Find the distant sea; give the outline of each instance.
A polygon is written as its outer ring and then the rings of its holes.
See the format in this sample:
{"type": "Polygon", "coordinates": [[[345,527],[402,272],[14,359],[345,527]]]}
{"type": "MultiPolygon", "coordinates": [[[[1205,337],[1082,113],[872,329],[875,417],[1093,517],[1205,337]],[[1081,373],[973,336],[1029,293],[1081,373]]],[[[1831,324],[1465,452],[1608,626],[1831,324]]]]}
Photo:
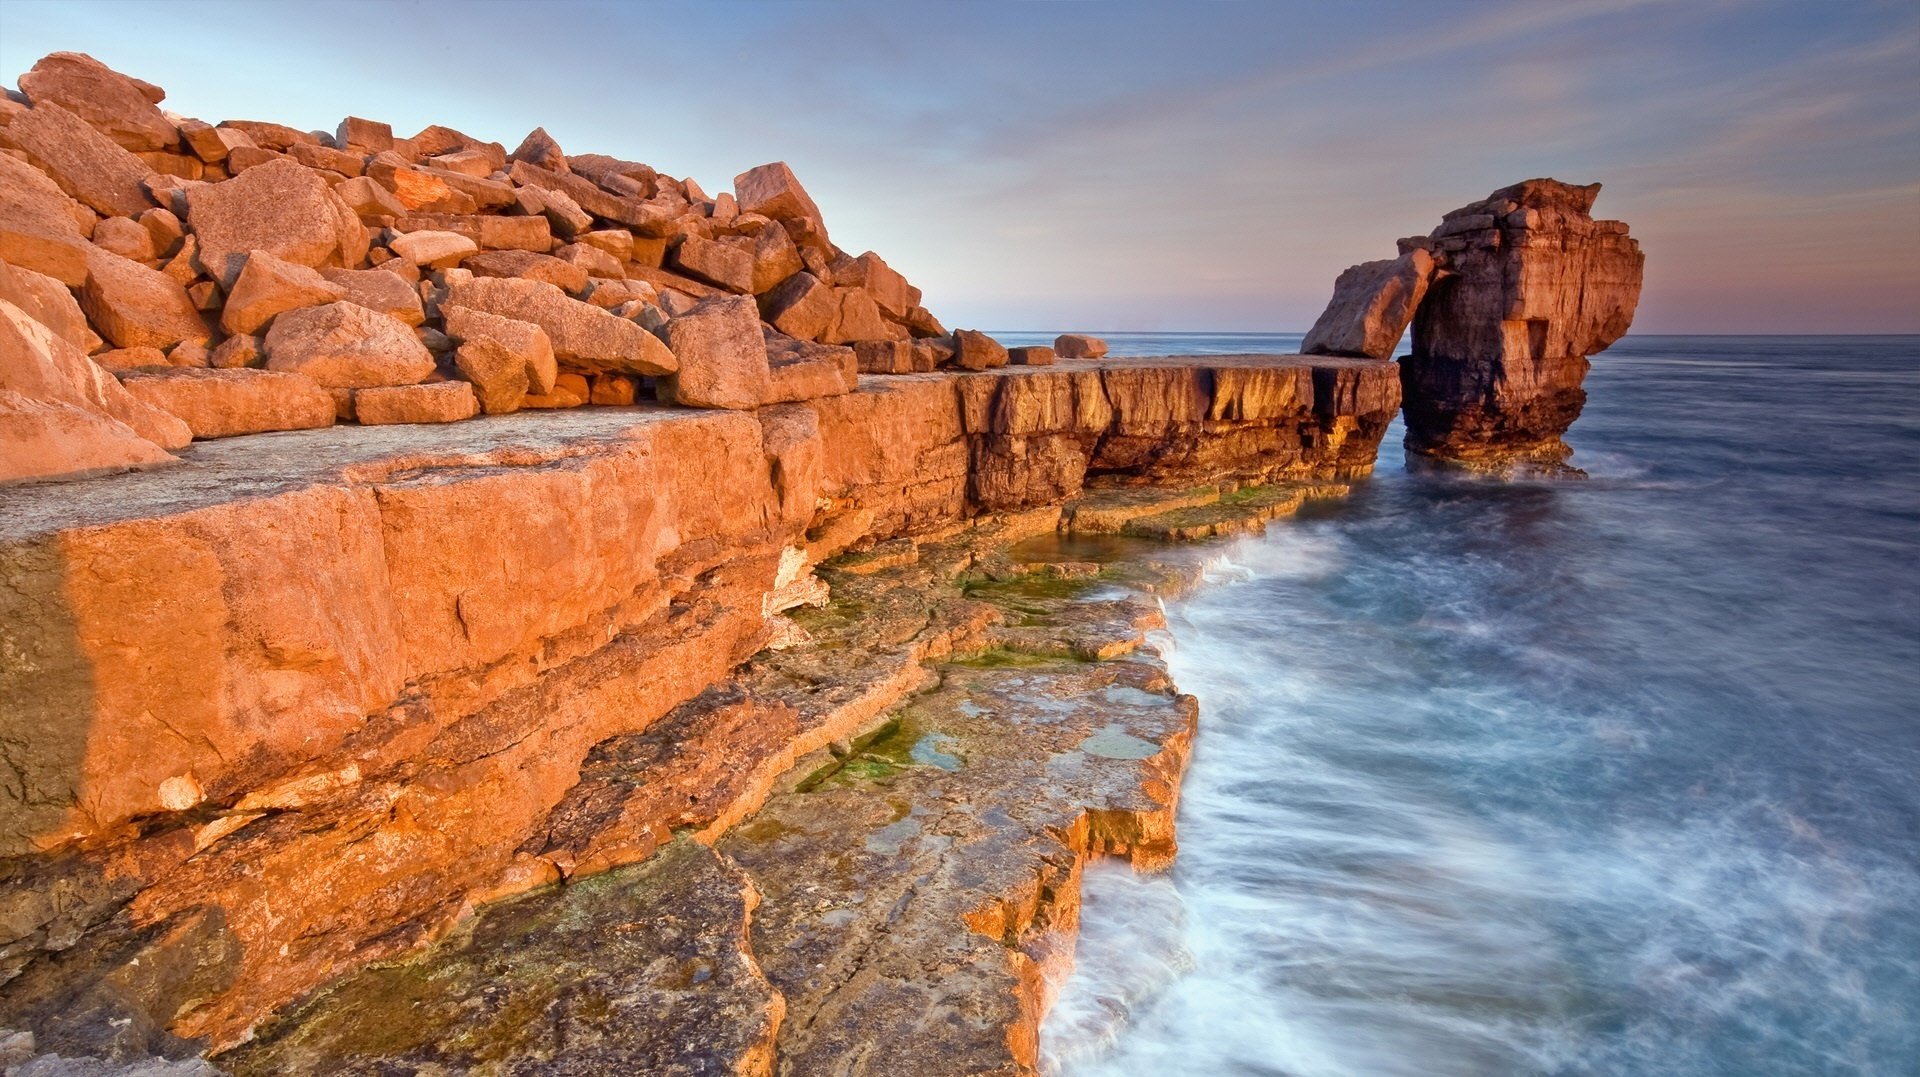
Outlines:
{"type": "MultiPolygon", "coordinates": [[[[1260,537],[1221,546],[1209,586],[1169,607],[1171,661],[1180,687],[1199,696],[1203,721],[1180,812],[1181,857],[1169,874],[1144,879],[1109,864],[1088,872],[1079,965],[1043,1031],[1050,1070],[1077,1075],[1727,1075],[1920,1074],[1920,337],[1630,337],[1594,360],[1588,409],[1569,437],[1588,479],[1511,481],[1408,470],[1393,428],[1373,479],[1260,537]]],[[[1112,335],[1115,354],[1292,350],[1298,335],[1112,335]]]]}

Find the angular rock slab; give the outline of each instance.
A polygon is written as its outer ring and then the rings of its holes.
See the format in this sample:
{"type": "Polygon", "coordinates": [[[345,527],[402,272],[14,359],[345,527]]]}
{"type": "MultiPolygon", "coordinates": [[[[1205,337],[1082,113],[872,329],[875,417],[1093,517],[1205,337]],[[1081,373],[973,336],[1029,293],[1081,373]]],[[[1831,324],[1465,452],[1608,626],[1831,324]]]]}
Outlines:
{"type": "Polygon", "coordinates": [[[251,369],[172,369],[132,372],[121,376],[122,384],[133,397],[184,420],[196,438],[214,438],[286,430],[312,429],[334,425],[335,409],[332,396],[316,382],[303,375],[251,369]]]}
{"type": "Polygon", "coordinates": [[[1303,340],[1302,353],[1391,359],[1434,275],[1436,265],[1430,252],[1415,248],[1395,259],[1367,262],[1349,268],[1336,280],[1333,298],[1303,340]]]}
{"type": "Polygon", "coordinates": [[[755,303],[750,297],[734,296],[705,299],[687,313],[666,323],[667,343],[679,361],[679,369],[662,383],[666,397],[685,406],[750,410],[770,401],[771,374],[768,353],[755,303]]]}
{"type": "Polygon", "coordinates": [[[84,53],[56,52],[41,59],[17,81],[21,90],[35,106],[48,101],[64,107],[129,151],[159,151],[179,142],[179,131],[156,106],[165,96],[159,88],[122,75],[84,53]]]}
{"type": "Polygon", "coordinates": [[[313,267],[328,265],[356,268],[366,255],[370,239],[354,211],[328,188],[318,174],[290,159],[269,161],[226,181],[192,187],[187,191],[188,221],[197,238],[200,263],[223,288],[231,288],[251,250],[262,249],[295,264],[313,267]]]}
{"type": "Polygon", "coordinates": [[[560,363],[593,373],[630,373],[655,376],[673,373],[679,365],[673,353],[659,339],[636,324],[568,296],[553,284],[517,278],[478,278],[453,284],[444,305],[465,307],[539,326],[546,334],[560,363]]]}
{"type": "Polygon", "coordinates": [[[704,846],[681,841],[651,861],[486,907],[475,919],[419,959],[358,972],[260,1032],[254,1041],[215,1059],[235,1076],[423,1073],[712,1075],[771,1073],[773,1039],[784,1012],[783,1002],[761,973],[747,947],[748,922],[758,898],[741,871],[704,846]]]}

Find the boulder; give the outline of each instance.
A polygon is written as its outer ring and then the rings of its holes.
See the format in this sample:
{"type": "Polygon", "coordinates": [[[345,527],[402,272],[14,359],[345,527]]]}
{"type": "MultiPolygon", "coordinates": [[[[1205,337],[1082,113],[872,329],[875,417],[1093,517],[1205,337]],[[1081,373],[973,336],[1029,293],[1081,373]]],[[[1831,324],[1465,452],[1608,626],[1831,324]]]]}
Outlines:
{"type": "Polygon", "coordinates": [[[503,414],[518,411],[529,389],[528,364],[525,358],[504,344],[485,336],[476,336],[459,345],[455,353],[455,367],[460,377],[472,384],[480,408],[489,414],[503,414]]]}
{"type": "Polygon", "coordinates": [[[257,148],[251,137],[236,129],[214,126],[198,120],[187,119],[180,122],[178,129],[181,137],[187,148],[195,157],[209,164],[218,164],[227,161],[233,150],[241,148],[253,149],[257,148]]]}
{"type": "Polygon", "coordinates": [[[475,240],[453,232],[445,231],[423,230],[394,236],[386,245],[398,256],[417,266],[445,268],[459,264],[479,251],[479,246],[475,240]]]}
{"type": "Polygon", "coordinates": [[[149,262],[155,259],[153,239],[146,229],[133,219],[125,217],[112,217],[100,221],[95,227],[92,241],[95,246],[134,261],[149,262]]]}
{"type": "Polygon", "coordinates": [[[750,296],[732,296],[704,299],[693,310],[666,323],[666,340],[678,362],[678,370],[661,381],[662,398],[685,406],[749,410],[768,402],[771,379],[770,363],[757,309],[750,296]]]}
{"type": "Polygon", "coordinates": [[[73,345],[45,327],[7,297],[15,294],[10,267],[0,266],[0,483],[38,480],[143,467],[172,461],[167,449],[185,445],[192,435],[178,419],[132,398],[120,384],[73,345]]]}
{"type": "Polygon", "coordinates": [[[966,370],[979,371],[1001,367],[1008,364],[1010,357],[1007,349],[985,333],[974,330],[959,330],[954,333],[955,350],[953,360],[955,364],[966,370]]]}
{"type": "Polygon", "coordinates": [[[53,180],[34,166],[0,152],[0,259],[48,275],[72,287],[85,283],[88,233],[94,226],[95,214],[66,194],[53,180]]]}
{"type": "Polygon", "coordinates": [[[858,385],[859,363],[855,349],[794,339],[763,325],[762,330],[770,362],[771,377],[766,399],[767,404],[795,402],[845,394],[854,390],[858,385]]]}
{"type": "Polygon", "coordinates": [[[391,126],[386,123],[349,116],[341,121],[335,132],[335,144],[348,150],[369,155],[394,150],[395,142],[391,126]]]}
{"type": "Polygon", "coordinates": [[[397,273],[383,269],[353,270],[327,268],[320,271],[321,277],[341,289],[343,300],[384,314],[410,326],[420,326],[426,319],[419,294],[409,282],[397,273]]]}
{"type": "Polygon", "coordinates": [[[443,306],[442,314],[447,334],[460,343],[483,339],[501,345],[520,359],[526,368],[527,391],[536,395],[551,392],[558,374],[557,361],[550,339],[542,328],[535,324],[464,307],[443,306]]]}
{"type": "Polygon", "coordinates": [[[749,252],[695,235],[687,235],[671,255],[670,261],[675,268],[697,279],[733,293],[752,293],[755,280],[755,259],[749,252]]]}
{"type": "Polygon", "coordinates": [[[762,229],[754,239],[751,254],[753,261],[751,291],[757,295],[765,294],[794,275],[803,271],[804,267],[799,251],[783,228],[769,227],[762,229]]]}
{"type": "Polygon", "coordinates": [[[773,162],[755,168],[734,177],[735,201],[742,212],[760,214],[775,220],[795,219],[807,222],[809,234],[816,234],[821,242],[825,242],[827,233],[820,211],[785,162],[773,162]]]}
{"type": "Polygon", "coordinates": [[[167,354],[158,348],[149,346],[104,349],[92,355],[92,360],[102,368],[116,373],[147,368],[170,368],[171,364],[167,354]]]}
{"type": "Polygon", "coordinates": [[[482,252],[463,259],[460,265],[480,277],[521,278],[549,283],[569,293],[579,293],[587,287],[588,274],[585,269],[563,259],[522,250],[499,250],[482,252]]]}
{"type": "Polygon", "coordinates": [[[557,143],[542,127],[535,127],[511,154],[513,160],[527,162],[532,165],[539,166],[560,174],[567,174],[571,171],[566,157],[557,143]]]}
{"type": "Polygon", "coordinates": [[[1008,349],[1010,363],[1014,365],[1035,366],[1049,366],[1054,364],[1058,357],[1054,349],[1046,346],[1022,346],[1008,349]]]}
{"type": "Polygon", "coordinates": [[[363,425],[446,423],[470,418],[478,413],[479,405],[472,386],[462,380],[435,383],[359,389],[353,393],[353,410],[357,421],[363,425]]]}
{"type": "Polygon", "coordinates": [[[390,192],[368,177],[358,176],[334,185],[333,191],[364,223],[373,218],[396,218],[409,213],[409,208],[390,192]]]}
{"type": "Polygon", "coordinates": [[[135,216],[153,205],[142,184],[151,170],[144,162],[59,105],[47,102],[17,114],[6,129],[9,141],[21,150],[68,195],[105,216],[135,216]]]}
{"type": "Polygon", "coordinates": [[[435,360],[409,327],[393,318],[346,301],[290,311],[275,318],[264,340],[267,370],[303,373],[325,387],[355,388],[408,385],[418,382],[435,372],[435,360]]]}
{"type": "Polygon", "coordinates": [[[548,393],[530,393],[523,402],[523,407],[529,409],[560,409],[577,407],[588,403],[591,391],[588,379],[579,373],[561,373],[548,393]]]}
{"type": "Polygon", "coordinates": [[[1350,267],[1336,279],[1333,298],[1303,340],[1302,354],[1325,354],[1390,359],[1435,274],[1435,263],[1429,251],[1415,248],[1397,258],[1364,263],[1350,267]]]}
{"type": "Polygon", "coordinates": [[[80,305],[97,331],[118,347],[149,346],[164,349],[184,340],[206,341],[213,335],[190,298],[174,277],[101,249],[91,248],[87,254],[88,278],[80,290],[80,305]]]}
{"type": "Polygon", "coordinates": [[[904,277],[885,263],[876,253],[869,251],[841,266],[836,266],[834,279],[837,286],[859,287],[866,291],[885,315],[894,320],[902,320],[917,301],[914,291],[904,277]]]}
{"type": "Polygon", "coordinates": [[[253,335],[235,335],[220,343],[210,354],[210,367],[222,369],[255,368],[264,365],[263,342],[260,337],[253,335]]]}
{"type": "Polygon", "coordinates": [[[913,346],[910,342],[887,340],[883,341],[862,341],[854,345],[858,372],[869,374],[907,374],[915,371],[913,346]]]}
{"type": "Polygon", "coordinates": [[[1062,334],[1056,338],[1053,347],[1058,357],[1066,359],[1098,359],[1108,355],[1108,343],[1101,338],[1083,334],[1062,334]]]}
{"type": "Polygon", "coordinates": [[[537,325],[546,332],[559,362],[592,373],[613,372],[653,375],[671,374],[678,366],[674,355],[662,341],[636,324],[587,303],[570,298],[557,287],[544,282],[515,278],[477,278],[452,284],[443,305],[465,307],[537,325]]]}
{"type": "Polygon", "coordinates": [[[589,403],[603,406],[632,406],[638,398],[638,381],[633,376],[621,374],[599,374],[591,378],[589,403]]]}
{"type": "Polygon", "coordinates": [[[34,106],[50,102],[66,109],[129,151],[162,151],[180,140],[175,126],[156,106],[165,94],[156,87],[119,74],[85,53],[56,52],[40,60],[17,80],[20,90],[34,106]]]}
{"type": "Polygon", "coordinates": [[[251,251],[225,301],[220,324],[229,334],[251,334],[260,332],[279,314],[286,311],[338,301],[346,297],[345,289],[331,282],[314,269],[286,261],[264,250],[251,251]]]}
{"type": "Polygon", "coordinates": [[[580,268],[591,278],[624,280],[625,271],[619,260],[600,248],[580,243],[573,243],[562,247],[555,253],[556,257],[580,268]]]}
{"type": "Polygon", "coordinates": [[[837,286],[832,289],[837,303],[835,317],[818,338],[822,343],[847,344],[863,340],[904,339],[907,335],[905,330],[892,325],[882,316],[879,306],[864,289],[837,286]]]}
{"type": "Polygon", "coordinates": [[[92,329],[72,291],[57,279],[21,266],[8,264],[5,259],[0,259],[0,296],[20,307],[30,317],[85,354],[95,352],[103,346],[103,341],[92,329]]]}
{"type": "Polygon", "coordinates": [[[224,288],[232,287],[250,251],[262,249],[292,263],[313,267],[327,265],[357,268],[367,255],[368,234],[356,215],[313,171],[288,159],[257,166],[228,181],[191,187],[187,192],[188,222],[198,240],[200,265],[224,288]]]}
{"type": "Polygon", "coordinates": [[[133,397],[184,420],[195,438],[214,438],[275,431],[329,427],[336,421],[332,395],[312,379],[301,374],[252,369],[172,369],[136,371],[121,375],[121,383],[133,397]]]}

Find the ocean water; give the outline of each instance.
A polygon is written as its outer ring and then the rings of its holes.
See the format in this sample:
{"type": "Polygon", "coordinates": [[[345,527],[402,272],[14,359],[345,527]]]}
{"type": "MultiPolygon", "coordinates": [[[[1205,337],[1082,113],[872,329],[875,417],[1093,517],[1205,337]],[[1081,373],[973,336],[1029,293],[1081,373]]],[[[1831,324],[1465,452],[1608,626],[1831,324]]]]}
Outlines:
{"type": "MultiPolygon", "coordinates": [[[[1088,872],[1080,960],[1042,1031],[1048,1070],[1071,1075],[1920,1075],[1920,338],[1630,337],[1594,360],[1588,408],[1570,438],[1590,479],[1509,481],[1408,471],[1393,429],[1374,479],[1261,537],[1221,547],[1210,585],[1168,609],[1175,678],[1202,701],[1202,724],[1180,811],[1181,856],[1171,873],[1145,879],[1108,864],[1088,872]]],[[[1116,351],[1287,350],[1299,338],[1114,338],[1116,351]]]]}

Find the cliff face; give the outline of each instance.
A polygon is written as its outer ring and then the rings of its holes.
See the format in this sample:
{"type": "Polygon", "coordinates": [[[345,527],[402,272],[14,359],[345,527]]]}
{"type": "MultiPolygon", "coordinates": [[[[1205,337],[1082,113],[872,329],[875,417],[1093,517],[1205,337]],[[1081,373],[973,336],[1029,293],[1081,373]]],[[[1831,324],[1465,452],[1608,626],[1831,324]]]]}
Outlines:
{"type": "Polygon", "coordinates": [[[1401,241],[1401,258],[1357,266],[1340,276],[1332,302],[1302,349],[1311,354],[1351,354],[1387,358],[1411,321],[1414,349],[1401,361],[1409,450],[1458,463],[1492,465],[1530,461],[1558,464],[1571,452],[1561,438],[1582,410],[1588,359],[1628,331],[1639,298],[1644,258],[1623,222],[1592,219],[1590,211],[1600,188],[1536,178],[1501,190],[1482,200],[1448,213],[1430,236],[1401,241]]]}
{"type": "MultiPolygon", "coordinates": [[[[1235,357],[865,379],[857,392],[751,412],[594,408],[434,427],[336,428],[203,443],[167,470],[0,491],[0,641],[8,657],[0,718],[8,764],[0,1017],[83,1046],[106,1027],[131,1051],[174,1047],[176,1036],[229,1044],[262,1017],[348,969],[413,949],[485,900],[645,856],[674,822],[639,827],[639,841],[579,798],[584,765],[603,744],[648,729],[794,629],[781,611],[825,597],[813,565],[905,535],[937,533],[985,513],[1059,504],[1087,485],[1327,478],[1364,472],[1398,401],[1393,368],[1382,362],[1235,357]]],[[[861,673],[862,689],[789,732],[765,715],[720,727],[753,732],[771,756],[739,751],[734,733],[673,737],[677,773],[720,806],[703,826],[716,835],[752,809],[718,791],[761,788],[796,755],[859,728],[920,682],[920,658],[910,654],[861,673]]]]}

